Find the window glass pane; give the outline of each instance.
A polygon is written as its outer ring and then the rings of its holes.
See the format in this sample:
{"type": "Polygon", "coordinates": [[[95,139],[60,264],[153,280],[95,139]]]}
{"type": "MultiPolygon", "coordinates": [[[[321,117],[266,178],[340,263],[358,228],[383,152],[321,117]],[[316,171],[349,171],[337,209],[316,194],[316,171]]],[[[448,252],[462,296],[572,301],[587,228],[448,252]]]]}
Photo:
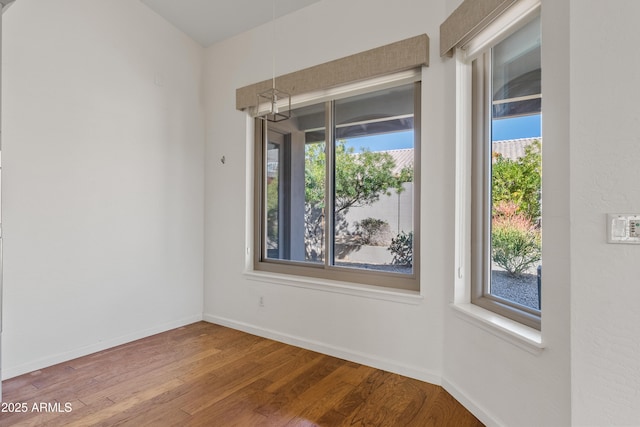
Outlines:
{"type": "Polygon", "coordinates": [[[325,159],[324,124],[325,120],[324,103],[306,107],[292,110],[291,119],[281,122],[267,124],[266,165],[264,178],[265,208],[265,224],[263,238],[266,242],[263,256],[268,259],[273,259],[324,264],[325,249],[324,238],[325,214],[325,159]]]}
{"type": "Polygon", "coordinates": [[[497,45],[492,50],[492,71],[493,117],[496,118],[541,113],[541,54],[540,19],[537,18],[515,33],[497,45]]]}
{"type": "Polygon", "coordinates": [[[333,265],[405,273],[412,273],[414,204],[413,194],[414,140],[414,83],[335,101],[334,185],[333,236],[333,265]]]}
{"type": "Polygon", "coordinates": [[[541,167],[541,100],[540,23],[539,17],[494,47],[491,52],[492,112],[491,120],[492,130],[490,157],[486,161],[491,165],[490,188],[491,197],[490,276],[489,292],[494,296],[535,310],[540,309],[541,271],[541,167]]]}
{"type": "Polygon", "coordinates": [[[325,220],[326,208],[325,204],[326,172],[326,145],[324,141],[319,142],[312,142],[305,144],[305,161],[304,182],[305,186],[304,213],[304,222],[305,256],[306,261],[323,263],[325,258],[325,220]]]}

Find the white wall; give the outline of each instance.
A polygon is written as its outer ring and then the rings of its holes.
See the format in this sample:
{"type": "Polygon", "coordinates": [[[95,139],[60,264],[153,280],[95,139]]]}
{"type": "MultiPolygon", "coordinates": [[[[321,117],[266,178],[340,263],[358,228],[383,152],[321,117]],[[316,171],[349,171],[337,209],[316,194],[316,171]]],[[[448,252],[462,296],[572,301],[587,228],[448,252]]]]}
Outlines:
{"type": "MultiPolygon", "coordinates": [[[[207,140],[206,149],[206,190],[205,319],[255,332],[432,381],[439,382],[442,360],[442,336],[443,284],[449,275],[439,265],[449,263],[448,254],[429,244],[423,254],[424,282],[424,300],[409,304],[249,280],[245,275],[246,246],[250,241],[251,207],[252,135],[246,114],[235,110],[235,89],[271,77],[271,43],[264,42],[271,37],[271,26],[268,24],[208,48],[206,58],[207,140]],[[258,307],[259,296],[264,296],[265,308],[258,307]],[[227,164],[219,162],[223,155],[227,164]]],[[[276,62],[277,74],[297,70],[426,32],[437,40],[437,31],[444,14],[440,1],[404,0],[391,3],[384,0],[325,0],[278,20],[276,62]]],[[[443,174],[441,126],[442,113],[436,102],[425,102],[423,128],[427,129],[423,143],[429,146],[423,159],[423,170],[432,170],[435,175],[443,174]]],[[[422,211],[423,218],[439,223],[446,219],[440,207],[446,198],[437,181],[424,179],[423,186],[426,201],[422,211]]],[[[436,66],[424,72],[423,99],[439,100],[443,98],[442,71],[434,48],[431,56],[436,66]]],[[[446,240],[441,226],[427,228],[424,235],[427,240],[446,240]]]]}
{"type": "MultiPolygon", "coordinates": [[[[453,310],[447,310],[445,320],[445,361],[443,374],[446,388],[462,401],[477,409],[478,413],[487,415],[486,423],[510,426],[562,426],[570,424],[570,358],[568,249],[569,241],[568,181],[568,62],[568,2],[553,0],[543,0],[542,12],[543,116],[543,195],[544,215],[543,260],[544,267],[542,301],[542,333],[545,349],[537,353],[516,346],[503,338],[481,329],[461,317],[453,310]]],[[[455,138],[455,106],[451,97],[447,101],[448,141],[455,138]]],[[[455,71],[453,61],[449,61],[443,65],[449,69],[447,84],[453,94],[455,71]]],[[[448,286],[448,295],[453,300],[453,288],[448,286]]],[[[454,162],[451,156],[446,162],[454,162]]]]}
{"type": "Polygon", "coordinates": [[[431,36],[431,65],[423,74],[422,227],[423,300],[408,303],[251,280],[244,274],[251,233],[251,123],[235,108],[235,88],[271,77],[270,25],[266,25],[206,49],[204,91],[200,83],[201,49],[134,0],[20,0],[5,14],[3,73],[3,184],[5,254],[3,372],[8,377],[196,319],[202,315],[203,243],[204,251],[204,318],[444,385],[487,424],[511,426],[634,425],[640,417],[639,324],[638,247],[605,245],[604,218],[606,212],[637,212],[640,149],[637,101],[639,93],[636,19],[640,8],[635,0],[620,0],[615,6],[593,0],[543,0],[544,182],[545,227],[544,250],[543,335],[546,347],[540,354],[530,353],[460,318],[448,305],[453,298],[454,244],[454,62],[438,57],[438,26],[461,0],[348,0],[326,0],[278,20],[281,42],[277,44],[277,73],[286,73],[425,32],[431,36]],[[207,117],[204,121],[199,96],[205,95],[207,117]],[[259,296],[264,296],[265,308],[258,307],[259,296]],[[207,129],[204,153],[202,129],[207,129]]]}
{"type": "Polygon", "coordinates": [[[610,2],[572,0],[571,5],[571,198],[572,355],[573,422],[577,425],[638,425],[640,421],[640,296],[640,246],[610,245],[606,243],[605,213],[640,213],[640,109],[637,104],[640,93],[640,57],[637,52],[640,41],[637,18],[640,14],[640,3],[633,0],[610,2]]]}
{"type": "Polygon", "coordinates": [[[278,20],[278,31],[288,30],[287,43],[276,43],[277,74],[290,72],[425,32],[431,37],[431,65],[423,73],[422,208],[422,287],[424,300],[413,305],[276,284],[256,282],[243,275],[246,260],[245,245],[251,246],[251,126],[244,113],[234,111],[234,88],[269,78],[271,53],[263,39],[270,37],[270,26],[259,28],[208,48],[206,63],[207,134],[206,199],[207,209],[205,263],[205,319],[232,326],[442,384],[489,425],[566,425],[570,423],[568,228],[567,142],[568,98],[568,36],[563,33],[569,18],[566,2],[545,1],[544,31],[554,42],[545,47],[545,85],[553,92],[544,101],[553,117],[545,118],[545,140],[561,141],[549,151],[553,160],[545,164],[545,172],[556,185],[545,188],[545,208],[551,214],[544,228],[551,230],[545,255],[556,259],[545,263],[544,332],[547,349],[534,355],[456,316],[448,304],[453,300],[454,261],[455,61],[439,58],[439,25],[459,2],[405,0],[398,2],[352,0],[347,2],[326,0],[278,20]],[[265,308],[258,307],[259,296],[264,296],[265,308]],[[218,159],[224,155],[228,162],[223,165],[218,159]]]}
{"type": "Polygon", "coordinates": [[[202,48],[135,0],[18,0],[4,15],[3,52],[3,152],[4,288],[3,377],[9,377],[202,318],[203,242],[204,123],[201,93],[202,48]]]}

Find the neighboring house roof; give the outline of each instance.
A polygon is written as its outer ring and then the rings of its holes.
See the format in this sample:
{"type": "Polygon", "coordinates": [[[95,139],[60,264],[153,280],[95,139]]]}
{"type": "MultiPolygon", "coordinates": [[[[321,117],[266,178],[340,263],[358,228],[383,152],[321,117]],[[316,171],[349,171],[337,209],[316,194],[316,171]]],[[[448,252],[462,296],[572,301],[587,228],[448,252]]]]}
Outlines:
{"type": "MultiPolygon", "coordinates": [[[[515,160],[525,155],[525,148],[535,141],[541,141],[541,138],[522,138],[509,140],[495,141],[492,144],[492,152],[497,153],[508,159],[515,160]]],[[[392,173],[397,174],[404,168],[413,166],[413,148],[409,148],[405,149],[400,149],[383,151],[392,156],[396,164],[396,165],[392,173]]]]}
{"type": "Polygon", "coordinates": [[[492,144],[492,152],[497,153],[510,160],[515,160],[519,158],[524,156],[526,147],[531,144],[536,140],[540,141],[541,138],[523,138],[519,139],[506,140],[498,141],[494,141],[492,144]]]}
{"type": "Polygon", "coordinates": [[[394,175],[398,175],[404,168],[409,167],[413,167],[413,159],[414,155],[413,152],[413,148],[409,148],[405,149],[399,149],[383,151],[389,154],[393,158],[395,162],[395,166],[392,172],[394,175]]]}
{"type": "MultiPolygon", "coordinates": [[[[515,160],[525,155],[525,148],[536,140],[540,141],[542,138],[523,138],[510,140],[494,141],[492,144],[492,152],[497,153],[508,159],[515,160]]],[[[395,160],[395,166],[393,170],[394,175],[399,174],[402,169],[413,166],[414,148],[401,149],[387,150],[382,152],[388,153],[395,160]]],[[[276,176],[278,171],[278,154],[276,150],[268,153],[267,166],[267,173],[268,177],[272,178],[276,176]]]]}

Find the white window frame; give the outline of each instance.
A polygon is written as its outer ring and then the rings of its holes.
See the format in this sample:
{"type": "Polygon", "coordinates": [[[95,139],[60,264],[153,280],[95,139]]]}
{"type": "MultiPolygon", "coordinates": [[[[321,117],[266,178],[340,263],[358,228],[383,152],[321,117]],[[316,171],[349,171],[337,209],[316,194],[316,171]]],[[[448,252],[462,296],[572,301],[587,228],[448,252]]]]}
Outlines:
{"type": "MultiPolygon", "coordinates": [[[[479,191],[478,186],[474,187],[472,177],[473,165],[472,144],[480,138],[486,139],[484,132],[480,130],[481,135],[474,135],[474,121],[480,120],[484,123],[486,119],[483,109],[473,103],[482,102],[482,94],[474,94],[474,90],[482,90],[484,86],[481,82],[474,82],[472,63],[491,47],[503,40],[540,14],[540,0],[521,0],[506,10],[485,29],[463,45],[455,48],[456,74],[456,218],[456,271],[453,307],[493,330],[501,330],[520,344],[525,343],[529,347],[537,349],[542,348],[541,330],[541,316],[534,314],[527,310],[520,310],[516,307],[502,304],[494,299],[483,297],[485,293],[485,280],[478,267],[474,267],[473,257],[481,250],[483,262],[486,262],[486,236],[477,243],[472,243],[472,233],[474,220],[477,228],[479,212],[472,207],[472,196],[479,191]]],[[[484,198],[487,192],[481,191],[484,198]]]]}

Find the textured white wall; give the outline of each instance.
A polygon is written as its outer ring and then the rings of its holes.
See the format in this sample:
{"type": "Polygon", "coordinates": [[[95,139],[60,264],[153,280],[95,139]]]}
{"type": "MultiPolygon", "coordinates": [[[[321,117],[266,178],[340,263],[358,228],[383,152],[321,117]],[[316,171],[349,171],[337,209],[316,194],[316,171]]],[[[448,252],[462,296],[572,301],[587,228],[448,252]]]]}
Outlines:
{"type": "Polygon", "coordinates": [[[243,273],[250,233],[251,130],[244,114],[235,110],[235,88],[270,77],[271,51],[265,48],[271,27],[262,26],[206,50],[206,177],[202,170],[201,49],[137,2],[122,0],[20,0],[5,14],[3,73],[3,209],[5,252],[3,375],[11,376],[199,318],[202,312],[203,197],[205,193],[204,317],[444,384],[490,425],[635,425],[640,416],[639,320],[635,304],[640,298],[637,247],[605,244],[604,221],[606,212],[638,212],[639,141],[637,32],[634,24],[640,8],[635,0],[620,0],[615,7],[593,0],[543,0],[543,65],[545,165],[544,201],[545,209],[543,320],[544,351],[533,355],[459,318],[447,305],[453,297],[453,279],[455,87],[453,60],[437,58],[439,25],[460,0],[347,1],[326,0],[278,21],[288,34],[277,45],[277,73],[289,72],[425,32],[431,36],[431,63],[423,78],[422,252],[424,302],[407,304],[248,280],[243,273]],[[258,308],[258,296],[264,296],[265,308],[258,308]]]}
{"type": "Polygon", "coordinates": [[[139,2],[127,0],[19,0],[5,13],[3,41],[3,150],[4,290],[3,375],[8,377],[202,318],[203,209],[203,112],[200,104],[202,49],[139,2]]]}
{"type": "Polygon", "coordinates": [[[270,37],[270,26],[261,27],[207,49],[206,64],[207,142],[206,190],[205,319],[229,325],[435,382],[443,382],[488,424],[517,425],[568,425],[570,416],[568,258],[568,185],[565,177],[568,161],[568,97],[567,36],[563,34],[569,17],[565,2],[550,1],[543,25],[550,38],[558,38],[545,52],[545,82],[554,94],[545,99],[556,118],[545,119],[545,139],[562,141],[549,152],[558,156],[545,166],[557,182],[546,191],[551,216],[545,225],[555,234],[548,239],[548,254],[555,258],[545,269],[545,310],[544,331],[548,347],[539,355],[532,354],[455,316],[448,306],[453,297],[454,263],[455,68],[453,60],[438,58],[438,27],[452,7],[451,1],[347,1],[326,0],[277,21],[279,31],[287,30],[287,43],[276,43],[277,74],[293,71],[425,32],[431,37],[431,65],[423,73],[422,208],[422,287],[425,298],[418,306],[249,280],[243,273],[246,259],[245,247],[251,244],[251,126],[244,113],[234,111],[235,89],[270,77],[271,51],[263,41],[270,37]],[[265,308],[258,307],[259,296],[264,296],[265,308]],[[244,230],[243,240],[238,239],[238,230],[244,230]],[[224,155],[228,161],[224,165],[218,160],[224,155]]]}
{"type": "Polygon", "coordinates": [[[637,52],[640,41],[637,18],[640,14],[640,3],[633,0],[623,0],[610,3],[595,1],[573,0],[571,4],[571,195],[572,356],[573,420],[576,425],[613,426],[640,424],[640,312],[637,305],[640,300],[640,246],[612,245],[606,243],[605,213],[640,212],[640,110],[637,105],[640,94],[640,57],[637,52]]]}
{"type": "MultiPolygon", "coordinates": [[[[442,356],[442,335],[443,285],[448,278],[441,265],[448,255],[431,244],[423,253],[424,301],[415,305],[253,281],[244,276],[246,245],[250,235],[251,199],[250,181],[252,170],[250,131],[246,114],[235,110],[235,89],[271,77],[271,43],[264,43],[271,38],[271,25],[266,25],[208,48],[206,58],[206,100],[207,104],[206,189],[205,319],[229,324],[266,335],[272,334],[305,345],[434,381],[439,381],[442,356]],[[264,296],[265,308],[258,307],[259,296],[264,296]],[[224,154],[226,165],[218,161],[224,154]]],[[[444,14],[439,1],[403,0],[398,2],[359,0],[348,1],[326,0],[278,20],[276,62],[277,73],[290,72],[413,36],[426,32],[437,40],[437,31],[444,14]]],[[[428,148],[423,159],[423,170],[433,170],[434,174],[443,173],[441,134],[442,113],[437,101],[425,102],[423,126],[427,130],[423,142],[428,148]]],[[[438,224],[448,220],[440,208],[444,194],[439,181],[423,180],[425,201],[421,216],[438,224]]],[[[444,96],[439,60],[433,48],[432,59],[436,66],[425,71],[423,86],[424,100],[441,100],[444,96]]],[[[442,241],[446,239],[443,228],[439,225],[426,230],[425,241],[442,241]]]]}
{"type": "MultiPolygon", "coordinates": [[[[508,426],[562,426],[570,424],[570,397],[569,262],[569,205],[568,166],[569,160],[568,127],[569,83],[568,32],[569,10],[567,1],[543,0],[542,9],[543,123],[543,204],[544,208],[543,263],[544,267],[542,301],[542,335],[546,348],[538,354],[532,354],[462,319],[453,310],[446,313],[444,377],[449,389],[463,401],[467,401],[491,417],[484,422],[508,426]]],[[[449,140],[454,140],[455,123],[454,99],[446,99],[449,140]]],[[[447,87],[454,88],[454,63],[445,64],[449,69],[447,87]]],[[[449,296],[453,299],[453,290],[448,287],[449,296]]]]}

